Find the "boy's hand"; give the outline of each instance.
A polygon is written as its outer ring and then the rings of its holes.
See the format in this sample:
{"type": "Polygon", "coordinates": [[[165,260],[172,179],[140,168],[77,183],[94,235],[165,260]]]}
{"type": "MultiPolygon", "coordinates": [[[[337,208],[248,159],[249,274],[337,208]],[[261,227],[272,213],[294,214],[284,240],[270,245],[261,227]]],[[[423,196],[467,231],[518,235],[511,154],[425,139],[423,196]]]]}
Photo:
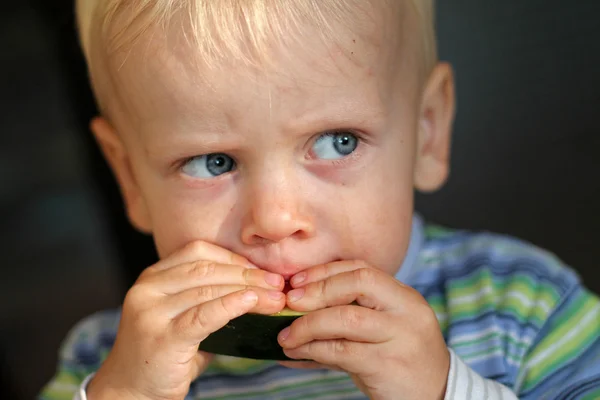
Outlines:
{"type": "Polygon", "coordinates": [[[259,270],[242,257],[222,248],[203,242],[195,242],[145,270],[126,296],[116,342],[107,359],[92,381],[88,389],[88,400],[112,399],[161,400],[184,399],[189,390],[190,383],[207,368],[211,355],[198,351],[199,344],[211,333],[226,325],[230,320],[248,312],[269,314],[279,312],[285,305],[285,297],[282,292],[284,282],[282,277],[259,270]]]}
{"type": "MultiPolygon", "coordinates": [[[[422,296],[416,291],[383,272],[359,262],[343,261],[314,267],[293,277],[291,283],[295,290],[288,292],[288,306],[299,311],[314,311],[294,321],[291,326],[280,333],[279,340],[289,358],[314,360],[323,367],[347,371],[360,389],[372,399],[434,400],[443,399],[450,365],[450,356],[434,313],[422,296]],[[360,305],[349,305],[355,301],[360,305]]],[[[314,368],[318,364],[291,362],[283,362],[287,367],[314,368]]]]}

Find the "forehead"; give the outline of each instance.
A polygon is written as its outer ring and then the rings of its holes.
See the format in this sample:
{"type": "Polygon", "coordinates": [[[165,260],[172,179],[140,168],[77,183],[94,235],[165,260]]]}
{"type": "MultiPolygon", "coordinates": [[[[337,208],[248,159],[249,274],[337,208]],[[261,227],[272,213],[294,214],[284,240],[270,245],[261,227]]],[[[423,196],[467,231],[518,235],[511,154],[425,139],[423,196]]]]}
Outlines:
{"type": "Polygon", "coordinates": [[[261,50],[266,53],[248,57],[252,50],[244,54],[226,54],[206,62],[204,55],[181,29],[182,24],[171,24],[171,29],[149,31],[134,45],[111,59],[110,68],[119,105],[130,116],[134,115],[142,121],[154,121],[180,115],[195,117],[229,113],[222,118],[236,118],[235,112],[245,113],[268,109],[270,118],[274,115],[291,118],[318,110],[326,110],[334,101],[341,109],[359,101],[374,109],[380,108],[397,88],[397,83],[404,83],[406,92],[416,80],[416,57],[414,49],[403,38],[414,22],[408,18],[392,21],[390,15],[373,8],[370,13],[354,21],[332,22],[333,37],[328,37],[311,25],[300,27],[286,37],[271,41],[261,50]]]}

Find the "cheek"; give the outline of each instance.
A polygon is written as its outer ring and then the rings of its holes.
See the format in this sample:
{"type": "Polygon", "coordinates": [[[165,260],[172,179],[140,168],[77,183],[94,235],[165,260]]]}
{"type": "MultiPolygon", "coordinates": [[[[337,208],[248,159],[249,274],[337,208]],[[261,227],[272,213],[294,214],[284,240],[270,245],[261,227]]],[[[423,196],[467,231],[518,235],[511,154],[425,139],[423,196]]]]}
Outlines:
{"type": "Polygon", "coordinates": [[[364,206],[351,212],[356,216],[355,223],[348,230],[352,238],[350,240],[357,254],[357,258],[362,259],[377,267],[382,269],[391,274],[395,274],[403,259],[409,241],[413,210],[413,194],[411,185],[404,186],[399,184],[382,186],[379,191],[370,193],[365,199],[364,206]]]}
{"type": "Polygon", "coordinates": [[[347,219],[341,226],[345,226],[340,234],[344,239],[344,248],[356,258],[361,259],[391,274],[395,274],[403,259],[409,242],[412,221],[414,201],[412,153],[408,150],[387,154],[380,158],[356,187],[352,188],[353,193],[348,195],[344,213],[347,219]]]}
{"type": "Polygon", "coordinates": [[[232,224],[236,219],[232,217],[235,201],[229,195],[223,195],[216,199],[206,199],[192,192],[178,195],[174,192],[163,191],[163,195],[155,197],[150,206],[154,239],[159,256],[163,258],[193,241],[201,240],[217,244],[217,238],[224,236],[231,236],[237,229],[232,224]],[[229,235],[222,235],[226,231],[229,235]]]}

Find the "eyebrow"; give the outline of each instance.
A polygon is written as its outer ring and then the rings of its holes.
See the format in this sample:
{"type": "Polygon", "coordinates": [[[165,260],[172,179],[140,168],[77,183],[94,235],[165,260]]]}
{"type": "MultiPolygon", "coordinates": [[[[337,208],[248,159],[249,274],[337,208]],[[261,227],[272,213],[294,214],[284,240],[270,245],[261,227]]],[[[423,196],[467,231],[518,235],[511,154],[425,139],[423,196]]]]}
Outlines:
{"type": "Polygon", "coordinates": [[[372,102],[361,100],[352,102],[338,103],[330,106],[315,108],[306,111],[284,124],[284,128],[286,132],[299,132],[303,133],[308,131],[315,132],[319,132],[334,129],[369,128],[376,128],[378,122],[388,114],[387,110],[379,106],[374,106],[372,102]]]}

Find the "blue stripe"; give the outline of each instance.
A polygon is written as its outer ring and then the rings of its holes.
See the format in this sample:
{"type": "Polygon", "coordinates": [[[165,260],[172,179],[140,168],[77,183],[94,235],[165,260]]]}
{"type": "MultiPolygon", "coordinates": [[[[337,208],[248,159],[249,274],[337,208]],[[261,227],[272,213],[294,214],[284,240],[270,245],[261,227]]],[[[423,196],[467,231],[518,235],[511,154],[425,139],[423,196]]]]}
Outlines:
{"type": "Polygon", "coordinates": [[[572,274],[561,274],[557,276],[549,276],[544,265],[536,260],[526,259],[511,259],[499,260],[484,254],[474,256],[471,256],[459,265],[454,265],[446,270],[445,273],[447,279],[466,279],[471,278],[475,275],[481,273],[482,269],[486,269],[493,273],[494,277],[512,278],[517,273],[530,276],[534,280],[559,288],[558,293],[563,292],[573,285],[574,281],[572,274]]]}
{"type": "Polygon", "coordinates": [[[463,317],[460,319],[452,319],[449,329],[458,336],[465,334],[469,334],[477,331],[484,327],[497,326],[496,321],[503,321],[508,329],[500,327],[502,331],[517,332],[530,331],[536,335],[540,327],[534,321],[521,321],[513,314],[509,314],[505,312],[500,312],[496,309],[493,308],[482,313],[467,317],[463,317]]]}
{"type": "Polygon", "coordinates": [[[595,378],[580,382],[572,386],[572,387],[569,391],[563,392],[560,396],[561,399],[570,400],[578,398],[583,396],[587,393],[589,393],[596,389],[600,388],[600,376],[595,377],[595,378]]]}

